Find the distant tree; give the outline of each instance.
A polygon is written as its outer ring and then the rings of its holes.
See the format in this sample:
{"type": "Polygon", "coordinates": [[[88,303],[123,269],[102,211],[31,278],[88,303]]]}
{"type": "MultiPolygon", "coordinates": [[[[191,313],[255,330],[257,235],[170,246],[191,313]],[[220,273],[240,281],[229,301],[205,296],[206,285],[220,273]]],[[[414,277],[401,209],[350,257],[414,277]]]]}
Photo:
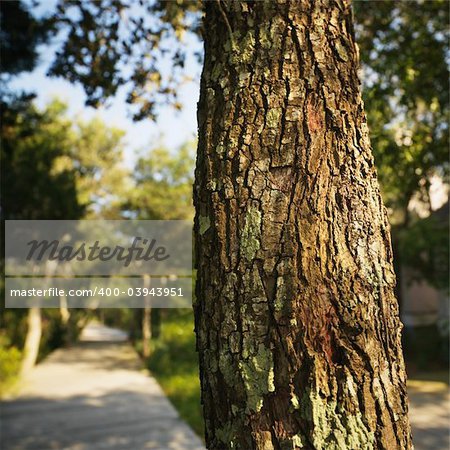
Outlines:
{"type": "MultiPolygon", "coordinates": [[[[2,170],[0,211],[2,220],[21,219],[54,219],[77,219],[98,214],[102,211],[110,214],[113,209],[121,188],[126,179],[126,173],[120,166],[122,155],[122,132],[108,127],[96,118],[90,124],[70,120],[66,114],[66,105],[57,100],[52,102],[42,111],[35,107],[28,98],[18,98],[1,109],[0,138],[0,161],[2,170]]],[[[28,329],[24,344],[25,356],[23,363],[24,370],[30,368],[37,360],[41,336],[46,330],[41,321],[42,311],[38,308],[31,308],[28,313],[28,329]]],[[[13,310],[3,310],[4,322],[1,327],[11,333],[11,326],[8,322],[16,323],[24,319],[22,312],[13,310]]],[[[76,326],[76,321],[80,314],[77,312],[67,326],[76,326]]],[[[44,315],[56,320],[53,313],[49,315],[44,311],[44,315]]],[[[61,327],[52,327],[59,333],[63,332],[61,327]]],[[[46,341],[57,342],[51,339],[46,341]]]]}
{"type": "Polygon", "coordinates": [[[419,281],[426,279],[429,284],[442,291],[448,293],[449,289],[449,263],[450,257],[449,250],[449,222],[448,203],[438,210],[433,212],[429,217],[415,221],[407,228],[401,230],[399,238],[400,244],[400,251],[409,268],[413,270],[409,273],[410,278],[419,281]]]}
{"type": "Polygon", "coordinates": [[[2,219],[77,219],[84,213],[84,206],[78,201],[76,189],[76,175],[74,166],[64,167],[58,164],[61,158],[70,154],[72,150],[72,124],[64,115],[66,108],[61,102],[54,101],[43,112],[27,102],[11,104],[6,108],[2,108],[0,129],[1,143],[2,190],[1,209],[2,219]]]}
{"type": "Polygon", "coordinates": [[[428,204],[430,178],[437,173],[448,181],[448,149],[449,145],[448,122],[450,109],[448,100],[449,96],[448,73],[450,60],[449,45],[449,14],[448,3],[444,0],[412,2],[397,2],[384,0],[376,2],[364,1],[355,2],[358,39],[363,66],[364,96],[377,166],[387,207],[391,209],[391,222],[395,224],[408,221],[408,205],[413,195],[420,194],[424,202],[428,204]]]}
{"type": "MultiPolygon", "coordinates": [[[[21,99],[10,103],[1,109],[0,138],[0,160],[2,172],[1,183],[1,221],[8,219],[76,219],[83,213],[83,207],[78,203],[75,186],[75,177],[73,169],[61,169],[55,166],[56,160],[68,151],[68,134],[70,130],[70,123],[63,117],[64,105],[55,102],[42,112],[37,110],[27,99],[21,99]]],[[[21,366],[24,372],[34,365],[37,360],[42,333],[41,312],[40,308],[30,308],[27,317],[27,332],[24,344],[24,358],[21,366]]],[[[11,320],[15,318],[20,319],[24,316],[19,312],[5,310],[4,314],[11,320]]]]}
{"type": "MultiPolygon", "coordinates": [[[[194,213],[192,201],[192,189],[194,165],[194,143],[186,143],[180,147],[177,152],[171,152],[164,147],[157,147],[138,160],[133,175],[133,185],[123,206],[124,211],[133,217],[146,220],[192,220],[194,213]]],[[[136,324],[141,330],[143,356],[148,357],[150,353],[149,341],[153,333],[157,334],[159,330],[152,330],[151,323],[160,323],[160,310],[151,310],[148,306],[136,312],[136,324]]],[[[148,287],[151,279],[144,277],[143,282],[143,287],[148,287]]]]}
{"type": "Polygon", "coordinates": [[[194,164],[194,143],[188,143],[181,146],[177,152],[171,152],[164,147],[159,147],[152,150],[146,155],[139,159],[133,173],[134,187],[130,192],[124,208],[140,219],[168,220],[179,219],[193,219],[192,188],[194,164]]]}
{"type": "MultiPolygon", "coordinates": [[[[66,106],[56,100],[43,111],[39,111],[32,102],[34,96],[32,92],[13,92],[7,83],[21,72],[33,70],[38,62],[38,45],[48,42],[49,35],[54,29],[51,20],[35,18],[22,1],[5,1],[0,3],[0,34],[2,43],[1,68],[0,124],[1,152],[0,158],[2,175],[1,181],[2,191],[0,211],[2,231],[5,219],[77,219],[88,213],[92,215],[102,210],[104,214],[114,215],[118,193],[126,176],[118,167],[122,149],[121,144],[123,133],[109,128],[96,118],[90,123],[79,122],[75,125],[65,116],[66,106]]],[[[30,308],[27,314],[27,325],[24,342],[16,329],[22,330],[25,317],[24,312],[19,310],[5,310],[2,304],[2,319],[1,332],[8,335],[7,343],[25,348],[22,367],[25,371],[34,364],[38,356],[42,335],[49,346],[62,341],[61,335],[67,331],[71,334],[76,331],[71,329],[81,312],[76,312],[70,320],[66,316],[68,331],[58,326],[50,328],[46,322],[55,323],[55,314],[44,311],[44,316],[53,318],[42,323],[42,311],[38,308],[30,308]]]]}
{"type": "Polygon", "coordinates": [[[2,184],[1,212],[4,219],[75,219],[89,215],[98,214],[104,210],[116,207],[121,200],[121,192],[126,188],[128,172],[123,167],[123,131],[109,127],[99,119],[95,118],[88,122],[69,119],[66,114],[67,105],[55,99],[42,112],[27,101],[11,104],[1,110],[0,134],[2,138],[1,146],[2,184]]]}
{"type": "Polygon", "coordinates": [[[129,191],[131,179],[129,171],[124,165],[124,137],[125,133],[121,130],[107,125],[99,118],[94,118],[88,121],[75,120],[73,124],[73,141],[69,152],[61,163],[73,168],[75,172],[75,182],[78,200],[86,209],[85,217],[92,218],[116,219],[120,218],[121,207],[124,197],[129,191]]]}
{"type": "MultiPolygon", "coordinates": [[[[1,143],[2,197],[0,210],[1,226],[1,234],[4,235],[4,218],[25,218],[28,212],[36,212],[39,203],[35,203],[37,190],[43,187],[44,210],[51,194],[45,182],[39,186],[39,181],[32,178],[38,185],[30,186],[25,190],[26,177],[32,175],[33,169],[43,174],[45,163],[31,168],[33,155],[24,155],[20,149],[21,157],[14,153],[14,139],[27,139],[36,120],[30,120],[29,127],[25,132],[25,124],[20,131],[16,127],[21,120],[36,119],[41,120],[32,108],[31,103],[34,93],[17,93],[10,90],[8,84],[10,79],[22,72],[33,70],[37,63],[38,57],[37,46],[47,41],[51,27],[49,21],[34,18],[21,1],[2,1],[0,5],[0,35],[2,47],[2,53],[0,61],[0,133],[1,143]],[[13,197],[8,188],[20,188],[13,197]],[[25,170],[17,180],[18,173],[21,169],[25,170]]],[[[21,368],[26,369],[35,363],[37,358],[40,339],[42,334],[41,313],[38,308],[31,308],[28,312],[26,337],[24,344],[25,352],[21,368]]],[[[17,344],[20,337],[16,330],[22,328],[17,326],[24,318],[23,311],[6,311],[2,304],[2,334],[8,333],[6,341],[11,345],[17,344]]],[[[71,180],[65,174],[60,177],[62,194],[69,194],[72,198],[71,180]]],[[[4,243],[1,239],[1,264],[3,269],[4,243]]],[[[68,201],[68,209],[77,209],[78,205],[68,201]]],[[[44,178],[48,178],[47,173],[44,178]]],[[[1,285],[3,291],[3,281],[1,285]]]]}

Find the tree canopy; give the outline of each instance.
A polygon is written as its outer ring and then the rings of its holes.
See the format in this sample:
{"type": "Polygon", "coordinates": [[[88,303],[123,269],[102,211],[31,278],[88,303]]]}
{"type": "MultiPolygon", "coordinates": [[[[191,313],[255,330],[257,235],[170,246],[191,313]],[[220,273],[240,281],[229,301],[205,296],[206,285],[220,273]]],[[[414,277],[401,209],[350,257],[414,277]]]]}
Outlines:
{"type": "Polygon", "coordinates": [[[37,62],[38,56],[37,46],[48,41],[49,35],[52,28],[51,23],[46,19],[38,20],[27,10],[22,2],[18,1],[5,1],[0,3],[0,35],[2,44],[1,75],[3,80],[9,76],[17,74],[24,71],[31,71],[35,66],[37,62]]]}
{"type": "Polygon", "coordinates": [[[186,45],[182,46],[181,41],[186,33],[196,35],[199,30],[199,4],[183,0],[175,2],[159,1],[106,0],[98,1],[94,0],[69,2],[60,0],[51,21],[66,35],[50,69],[50,74],[63,77],[73,83],[80,83],[86,91],[88,105],[97,106],[111,96],[115,95],[121,87],[126,86],[127,92],[127,101],[132,107],[134,119],[154,118],[158,104],[170,103],[179,109],[177,98],[177,87],[187,76],[183,69],[187,57],[192,53],[186,45]]]}
{"type": "Polygon", "coordinates": [[[165,220],[178,220],[183,219],[187,220],[193,218],[192,192],[194,161],[194,148],[193,143],[186,143],[175,154],[163,147],[157,147],[138,160],[133,174],[134,186],[129,192],[123,208],[138,218],[142,219],[165,220]]]}
{"type": "Polygon", "coordinates": [[[88,123],[69,119],[66,114],[66,105],[56,99],[41,111],[27,100],[22,102],[17,101],[2,109],[0,134],[1,138],[2,190],[2,218],[13,219],[75,219],[97,212],[102,208],[109,209],[113,208],[121,189],[125,182],[125,169],[121,168],[123,144],[122,140],[123,132],[107,126],[97,118],[88,123]]]}
{"type": "Polygon", "coordinates": [[[64,166],[57,163],[72,151],[70,123],[64,116],[65,106],[59,102],[54,102],[44,111],[40,111],[27,101],[15,103],[1,110],[1,126],[0,131],[1,141],[2,191],[1,207],[2,219],[77,219],[83,214],[84,208],[77,196],[75,171],[72,165],[64,166]]]}

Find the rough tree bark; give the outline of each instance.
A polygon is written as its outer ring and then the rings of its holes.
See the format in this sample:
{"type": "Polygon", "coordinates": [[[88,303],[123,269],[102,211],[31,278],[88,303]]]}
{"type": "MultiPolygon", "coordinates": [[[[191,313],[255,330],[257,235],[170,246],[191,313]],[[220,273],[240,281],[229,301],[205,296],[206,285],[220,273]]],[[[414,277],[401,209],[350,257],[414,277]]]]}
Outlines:
{"type": "Polygon", "coordinates": [[[411,447],[404,367],[400,341],[401,326],[394,291],[395,280],[387,219],[379,193],[357,73],[358,56],[353,33],[350,5],[345,0],[237,1],[206,2],[204,23],[205,57],[198,114],[199,142],[195,184],[197,281],[195,315],[208,449],[407,449],[411,447]]]}

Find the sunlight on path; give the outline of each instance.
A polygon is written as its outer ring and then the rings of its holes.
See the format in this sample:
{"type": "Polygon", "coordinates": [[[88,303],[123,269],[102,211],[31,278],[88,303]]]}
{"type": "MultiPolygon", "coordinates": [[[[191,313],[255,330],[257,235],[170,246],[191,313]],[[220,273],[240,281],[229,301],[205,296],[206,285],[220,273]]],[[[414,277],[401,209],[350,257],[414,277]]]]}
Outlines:
{"type": "Polygon", "coordinates": [[[170,450],[204,450],[201,441],[179,417],[155,380],[141,369],[141,363],[133,349],[126,341],[126,335],[121,331],[108,328],[98,324],[90,324],[82,335],[82,342],[71,348],[57,350],[31,372],[17,399],[3,402],[1,412],[1,438],[4,450],[102,450],[142,450],[147,449],[170,450]]]}
{"type": "Polygon", "coordinates": [[[108,327],[96,322],[93,322],[86,326],[83,330],[80,337],[80,341],[101,342],[122,342],[127,341],[128,335],[124,331],[108,327]]]}
{"type": "Polygon", "coordinates": [[[450,422],[450,401],[449,388],[447,384],[441,382],[425,381],[419,381],[413,380],[408,383],[408,393],[410,401],[410,417],[412,429],[413,442],[415,446],[415,450],[448,450],[450,447],[449,428],[450,422]]]}

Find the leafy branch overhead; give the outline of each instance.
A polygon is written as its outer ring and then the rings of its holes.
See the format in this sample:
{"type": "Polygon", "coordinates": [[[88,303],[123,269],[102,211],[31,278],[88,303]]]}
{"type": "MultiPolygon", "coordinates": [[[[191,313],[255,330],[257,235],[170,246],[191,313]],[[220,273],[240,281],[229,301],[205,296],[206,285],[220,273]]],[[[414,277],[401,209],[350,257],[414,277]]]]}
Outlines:
{"type": "Polygon", "coordinates": [[[51,21],[47,19],[38,20],[28,11],[23,6],[21,2],[15,1],[4,1],[0,3],[0,25],[1,47],[1,77],[2,81],[10,76],[15,75],[23,71],[31,71],[35,66],[38,59],[38,55],[37,46],[48,41],[52,26],[51,21]]]}
{"type": "Polygon", "coordinates": [[[196,39],[199,32],[199,23],[198,4],[188,1],[167,2],[163,1],[105,0],[87,0],[71,2],[60,0],[52,19],[63,35],[63,43],[56,53],[55,59],[48,74],[63,77],[73,83],[80,83],[86,91],[88,105],[97,106],[110,97],[116,95],[122,86],[126,86],[126,101],[132,106],[133,119],[155,118],[157,106],[161,104],[171,104],[180,109],[177,97],[177,88],[188,78],[183,69],[187,58],[196,56],[182,40],[186,38],[196,39]]]}

